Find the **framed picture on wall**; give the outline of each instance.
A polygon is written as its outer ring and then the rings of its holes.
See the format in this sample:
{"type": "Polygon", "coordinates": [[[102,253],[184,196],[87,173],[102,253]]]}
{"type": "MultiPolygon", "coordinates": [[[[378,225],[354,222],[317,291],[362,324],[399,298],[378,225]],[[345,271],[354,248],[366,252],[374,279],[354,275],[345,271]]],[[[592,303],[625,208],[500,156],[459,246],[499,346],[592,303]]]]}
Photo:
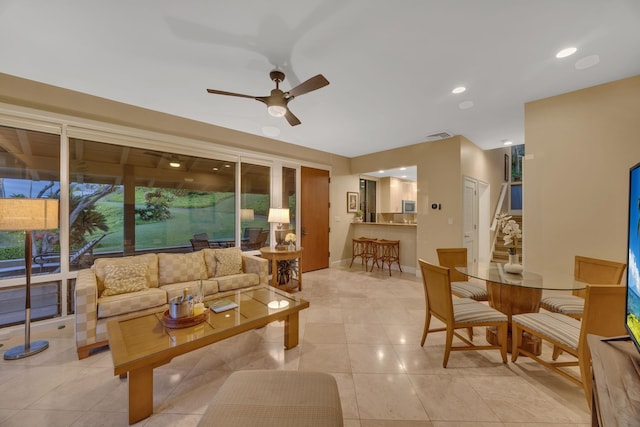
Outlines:
{"type": "Polygon", "coordinates": [[[347,212],[352,213],[354,213],[358,211],[359,207],[359,193],[355,192],[347,192],[347,212]]]}

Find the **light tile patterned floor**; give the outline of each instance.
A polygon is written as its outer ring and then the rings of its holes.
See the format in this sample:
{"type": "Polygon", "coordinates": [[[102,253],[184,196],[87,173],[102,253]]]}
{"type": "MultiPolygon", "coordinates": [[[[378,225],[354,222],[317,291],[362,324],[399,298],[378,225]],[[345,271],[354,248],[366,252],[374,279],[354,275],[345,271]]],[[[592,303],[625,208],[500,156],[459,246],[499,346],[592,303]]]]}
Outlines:
{"type": "MultiPolygon", "coordinates": [[[[355,266],[351,269],[333,268],[305,274],[302,297],[310,301],[310,308],[301,313],[300,345],[289,351],[283,350],[283,324],[278,322],[179,357],[154,371],[154,414],[136,426],[195,426],[215,392],[232,371],[248,369],[314,370],[332,373],[338,381],[346,427],[361,427],[548,426],[590,426],[589,410],[582,389],[521,356],[517,363],[502,364],[498,352],[456,352],[451,355],[448,368],[442,369],[443,333],[430,335],[424,347],[419,346],[424,318],[424,299],[421,281],[406,273],[368,273],[355,266]]],[[[49,330],[32,334],[32,339],[48,339],[51,347],[42,353],[23,360],[0,362],[0,426],[127,426],[127,382],[114,376],[110,352],[105,350],[81,361],[77,360],[71,327],[60,330],[49,330]]],[[[5,350],[23,342],[24,336],[16,332],[0,350],[5,350]]],[[[474,339],[482,341],[484,331],[477,329],[474,339]]]]}

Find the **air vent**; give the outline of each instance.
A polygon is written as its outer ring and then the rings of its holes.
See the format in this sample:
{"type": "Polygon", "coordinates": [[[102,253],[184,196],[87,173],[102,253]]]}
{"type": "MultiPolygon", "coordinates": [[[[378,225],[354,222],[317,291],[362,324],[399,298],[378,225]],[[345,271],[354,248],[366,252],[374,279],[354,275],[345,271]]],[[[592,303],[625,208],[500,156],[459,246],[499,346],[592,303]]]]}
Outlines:
{"type": "Polygon", "coordinates": [[[441,132],[436,132],[431,134],[427,136],[427,140],[436,140],[449,138],[455,135],[452,135],[454,134],[447,131],[439,131],[441,132]]]}

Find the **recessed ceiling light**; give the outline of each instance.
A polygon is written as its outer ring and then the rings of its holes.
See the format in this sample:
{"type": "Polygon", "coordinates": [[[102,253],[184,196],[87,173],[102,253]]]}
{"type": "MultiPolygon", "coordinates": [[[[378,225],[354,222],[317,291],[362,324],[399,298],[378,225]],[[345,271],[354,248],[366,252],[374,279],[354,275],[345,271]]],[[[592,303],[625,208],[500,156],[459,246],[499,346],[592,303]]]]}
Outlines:
{"type": "Polygon", "coordinates": [[[591,55],[586,57],[582,58],[575,63],[575,68],[579,70],[581,70],[589,68],[596,65],[600,62],[599,57],[598,55],[591,55]]]}
{"type": "Polygon", "coordinates": [[[473,103],[472,101],[464,101],[459,104],[459,108],[463,110],[466,109],[472,108],[474,104],[473,103]]]}
{"type": "Polygon", "coordinates": [[[406,167],[401,167],[400,170],[404,171],[405,169],[406,171],[406,167]]]}
{"type": "Polygon", "coordinates": [[[384,170],[379,170],[378,173],[384,173],[384,170]]]}
{"type": "Polygon", "coordinates": [[[225,168],[229,168],[232,166],[229,164],[225,164],[224,166],[225,168]]]}
{"type": "Polygon", "coordinates": [[[466,91],[466,88],[462,86],[461,86],[454,88],[451,93],[458,94],[462,93],[466,91]]]}
{"type": "Polygon", "coordinates": [[[220,169],[217,167],[213,167],[212,169],[213,171],[217,171],[220,169]]]}
{"type": "Polygon", "coordinates": [[[556,55],[556,58],[564,58],[569,56],[573,54],[577,51],[577,48],[573,47],[569,47],[559,51],[556,55]]]}
{"type": "Polygon", "coordinates": [[[510,140],[503,140],[503,145],[508,146],[513,144],[514,143],[510,140]]]}

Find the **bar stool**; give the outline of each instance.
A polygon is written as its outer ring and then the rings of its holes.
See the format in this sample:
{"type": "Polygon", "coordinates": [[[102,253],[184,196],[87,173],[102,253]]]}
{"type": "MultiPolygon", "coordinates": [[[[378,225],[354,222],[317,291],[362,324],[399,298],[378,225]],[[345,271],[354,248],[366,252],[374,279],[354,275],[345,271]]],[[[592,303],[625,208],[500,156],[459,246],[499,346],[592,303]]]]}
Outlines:
{"type": "Polygon", "coordinates": [[[382,262],[382,268],[384,271],[385,262],[389,267],[389,274],[391,277],[391,264],[397,263],[401,273],[402,271],[400,261],[400,240],[395,240],[377,239],[373,242],[374,252],[373,250],[374,255],[372,267],[371,271],[373,271],[373,266],[374,264],[380,268],[379,262],[382,262]]]}
{"type": "Polygon", "coordinates": [[[375,239],[363,237],[357,238],[352,238],[352,257],[351,262],[349,268],[351,268],[356,257],[360,257],[362,263],[365,267],[365,271],[368,270],[368,261],[374,259],[373,244],[375,239]]]}

